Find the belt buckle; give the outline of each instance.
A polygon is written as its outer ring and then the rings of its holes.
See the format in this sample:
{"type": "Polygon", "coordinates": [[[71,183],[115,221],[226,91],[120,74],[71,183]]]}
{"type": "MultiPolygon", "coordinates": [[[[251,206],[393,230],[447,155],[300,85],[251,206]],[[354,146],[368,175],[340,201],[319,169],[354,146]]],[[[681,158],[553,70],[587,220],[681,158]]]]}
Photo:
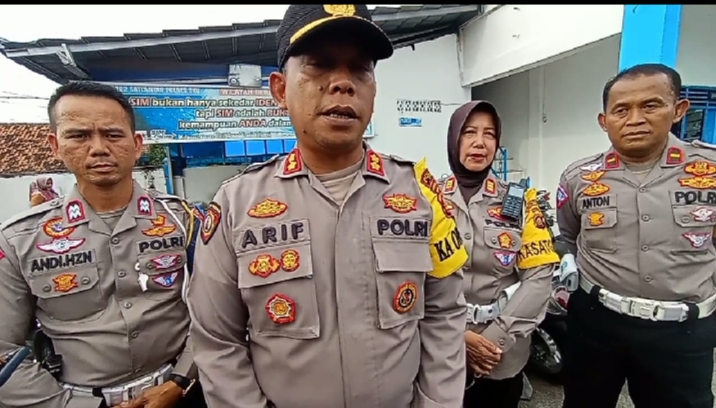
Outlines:
{"type": "Polygon", "coordinates": [[[652,300],[642,299],[636,300],[632,299],[628,299],[629,303],[629,311],[632,316],[647,320],[658,321],[657,314],[660,306],[658,302],[652,300]]]}

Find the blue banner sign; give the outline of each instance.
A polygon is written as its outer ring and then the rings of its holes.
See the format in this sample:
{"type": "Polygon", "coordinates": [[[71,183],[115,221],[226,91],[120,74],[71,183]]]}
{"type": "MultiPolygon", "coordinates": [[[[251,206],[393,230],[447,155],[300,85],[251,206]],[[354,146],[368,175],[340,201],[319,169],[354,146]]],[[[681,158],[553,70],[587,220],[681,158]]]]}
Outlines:
{"type": "MultiPolygon", "coordinates": [[[[244,88],[213,86],[195,86],[160,84],[110,83],[128,98],[135,111],[137,131],[145,135],[145,143],[174,143],[270,139],[295,139],[295,133],[287,111],[278,107],[272,97],[269,90],[265,88],[244,88]]],[[[366,130],[365,138],[374,136],[372,121],[366,130]]]]}

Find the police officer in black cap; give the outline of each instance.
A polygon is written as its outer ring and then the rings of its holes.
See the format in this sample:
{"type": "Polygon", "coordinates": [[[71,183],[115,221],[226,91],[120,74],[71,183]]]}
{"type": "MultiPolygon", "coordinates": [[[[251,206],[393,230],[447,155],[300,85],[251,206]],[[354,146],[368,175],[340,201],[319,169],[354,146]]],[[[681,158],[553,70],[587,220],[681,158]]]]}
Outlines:
{"type": "Polygon", "coordinates": [[[392,56],[392,44],[384,32],[373,23],[366,5],[290,5],[277,34],[279,71],[270,74],[271,93],[279,106],[288,110],[296,133],[297,148],[284,157],[248,167],[245,172],[223,183],[206,213],[188,300],[192,320],[193,358],[198,367],[208,405],[215,408],[461,408],[464,383],[466,309],[461,268],[468,258],[450,211],[424,161],[418,163],[377,153],[364,143],[363,136],[373,113],[376,88],[374,69],[376,61],[392,56]]]}

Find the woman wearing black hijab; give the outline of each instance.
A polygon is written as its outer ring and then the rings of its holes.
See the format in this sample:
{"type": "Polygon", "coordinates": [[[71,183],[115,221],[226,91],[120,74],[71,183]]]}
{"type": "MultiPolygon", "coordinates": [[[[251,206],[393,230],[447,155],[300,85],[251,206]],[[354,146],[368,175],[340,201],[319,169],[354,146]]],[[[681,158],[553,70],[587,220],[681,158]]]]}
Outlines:
{"type": "Polygon", "coordinates": [[[457,224],[470,257],[465,266],[465,296],[468,303],[468,326],[465,334],[468,375],[464,404],[464,408],[517,408],[522,392],[522,371],[528,360],[530,350],[530,335],[544,315],[551,288],[552,269],[560,261],[552,248],[551,239],[543,215],[535,203],[536,191],[530,188],[525,194],[525,207],[519,220],[513,220],[502,215],[502,202],[508,184],[490,175],[491,167],[498,149],[501,135],[501,120],[494,106],[487,101],[472,101],[458,108],[452,115],[448,132],[448,159],[453,174],[445,181],[443,187],[446,198],[454,203],[457,224]]]}

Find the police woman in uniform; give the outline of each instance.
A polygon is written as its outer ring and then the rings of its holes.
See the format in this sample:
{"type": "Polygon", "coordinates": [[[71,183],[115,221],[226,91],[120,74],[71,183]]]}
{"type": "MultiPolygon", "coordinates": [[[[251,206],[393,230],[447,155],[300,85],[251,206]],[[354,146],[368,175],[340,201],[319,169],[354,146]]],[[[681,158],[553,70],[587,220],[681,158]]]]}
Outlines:
{"type": "Polygon", "coordinates": [[[494,106],[487,101],[472,101],[461,106],[452,114],[448,134],[448,159],[453,174],[444,183],[445,196],[454,204],[454,213],[470,258],[465,267],[464,291],[468,305],[468,327],[465,334],[467,353],[468,376],[464,402],[464,408],[517,408],[523,388],[522,371],[529,357],[530,335],[544,315],[551,288],[551,277],[554,264],[558,262],[543,216],[534,202],[536,191],[530,188],[525,195],[527,205],[518,221],[502,216],[502,202],[508,184],[489,176],[501,136],[501,120],[494,106]],[[513,293],[509,300],[498,302],[502,293],[510,287],[513,293]]]}

